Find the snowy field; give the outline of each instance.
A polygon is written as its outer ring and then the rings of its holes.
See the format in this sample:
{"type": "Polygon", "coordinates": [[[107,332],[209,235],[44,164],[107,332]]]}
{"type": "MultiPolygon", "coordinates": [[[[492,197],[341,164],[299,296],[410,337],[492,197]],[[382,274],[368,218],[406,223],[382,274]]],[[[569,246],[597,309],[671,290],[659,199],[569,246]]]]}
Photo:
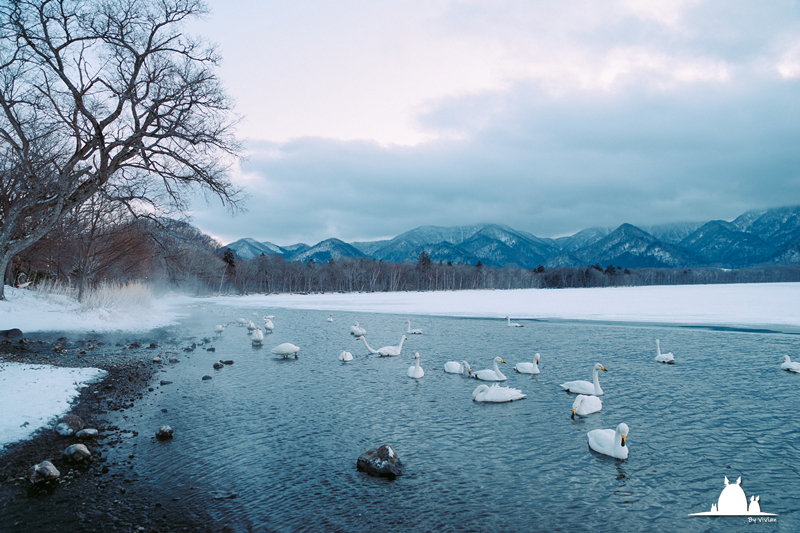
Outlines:
{"type": "MultiPolygon", "coordinates": [[[[76,303],[61,296],[38,297],[35,292],[6,287],[7,301],[0,302],[0,330],[17,328],[25,332],[62,331],[146,331],[156,327],[177,323],[189,305],[205,305],[272,309],[283,308],[424,315],[525,319],[549,319],[716,325],[736,327],[779,327],[784,330],[800,331],[800,283],[666,286],[589,289],[375,293],[353,293],[341,294],[225,296],[207,298],[167,295],[154,299],[149,306],[126,309],[97,309],[82,311],[76,303]]],[[[2,363],[0,367],[0,413],[0,446],[25,438],[66,411],[82,386],[99,377],[102,371],[95,369],[64,369],[43,365],[34,366],[2,363]]]]}

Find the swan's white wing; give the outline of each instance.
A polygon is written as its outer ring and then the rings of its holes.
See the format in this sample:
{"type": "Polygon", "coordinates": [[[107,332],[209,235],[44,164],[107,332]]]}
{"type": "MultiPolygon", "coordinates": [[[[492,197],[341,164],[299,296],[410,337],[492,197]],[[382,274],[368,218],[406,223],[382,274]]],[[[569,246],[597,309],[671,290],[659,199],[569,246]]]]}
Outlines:
{"type": "Polygon", "coordinates": [[[568,391],[574,393],[589,395],[594,395],[595,389],[593,383],[586,381],[570,381],[560,385],[563,389],[568,391]]]}

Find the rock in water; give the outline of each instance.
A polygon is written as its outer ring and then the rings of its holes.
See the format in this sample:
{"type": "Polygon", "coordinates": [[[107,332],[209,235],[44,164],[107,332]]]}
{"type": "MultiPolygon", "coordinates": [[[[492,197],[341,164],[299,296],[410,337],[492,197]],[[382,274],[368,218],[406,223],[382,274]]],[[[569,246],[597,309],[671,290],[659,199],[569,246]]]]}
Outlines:
{"type": "Polygon", "coordinates": [[[16,328],[12,328],[14,329],[4,330],[0,331],[0,338],[5,339],[17,339],[23,337],[23,332],[16,328]]]}
{"type": "Polygon", "coordinates": [[[29,469],[29,479],[33,484],[57,480],[61,474],[56,467],[49,461],[45,460],[40,463],[33,466],[29,469]]]}
{"type": "Polygon", "coordinates": [[[56,427],[56,431],[63,436],[69,436],[74,434],[84,428],[84,423],[77,415],[67,415],[58,420],[56,427]]]}
{"type": "Polygon", "coordinates": [[[79,431],[74,435],[78,438],[85,439],[92,439],[98,437],[99,433],[97,429],[90,428],[86,428],[79,431]]]}
{"type": "Polygon", "coordinates": [[[159,440],[167,440],[173,438],[173,429],[167,425],[162,425],[156,432],[156,438],[159,440]]]}
{"type": "Polygon", "coordinates": [[[357,460],[357,469],[372,475],[381,476],[394,477],[403,473],[403,465],[393,448],[390,444],[385,444],[377,448],[363,453],[357,460]]]}
{"type": "Polygon", "coordinates": [[[85,445],[81,444],[72,444],[61,453],[65,460],[76,463],[87,461],[91,460],[91,453],[85,445]]]}

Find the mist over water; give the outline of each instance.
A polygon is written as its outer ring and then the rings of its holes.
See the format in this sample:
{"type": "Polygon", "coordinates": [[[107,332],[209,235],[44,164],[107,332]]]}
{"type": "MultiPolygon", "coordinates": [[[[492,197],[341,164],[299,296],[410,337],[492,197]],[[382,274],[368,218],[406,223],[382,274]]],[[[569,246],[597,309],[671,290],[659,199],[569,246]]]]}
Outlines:
{"type": "Polygon", "coordinates": [[[796,530],[800,521],[797,433],[794,412],[800,376],[779,370],[784,355],[799,356],[800,337],[783,333],[518,320],[525,328],[508,328],[505,320],[333,312],[335,322],[327,323],[328,311],[192,306],[181,325],[155,332],[189,345],[207,336],[213,341],[189,353],[177,352],[180,362],[157,374],[153,392],[111,421],[133,433],[109,454],[109,461],[130,462],[138,485],[161,493],[167,515],[175,497],[184,508],[204,510],[240,531],[577,531],[598,530],[706,531],[746,525],[747,518],[690,518],[687,514],[708,511],[721,492],[725,475],[733,482],[741,475],[746,495],[760,495],[761,511],[778,514],[778,524],[758,526],[783,531],[796,530]],[[499,405],[472,403],[471,392],[482,382],[443,372],[445,361],[466,359],[475,371],[488,367],[498,354],[505,360],[506,385],[523,390],[528,399],[499,405]],[[558,387],[564,380],[591,379],[591,367],[600,361],[609,371],[601,374],[603,411],[585,418],[570,419],[573,398],[558,387]],[[385,443],[393,444],[407,471],[394,480],[371,477],[355,470],[359,454],[385,443]],[[630,459],[622,462],[590,451],[586,434],[591,429],[616,427],[622,421],[629,426],[630,459]],[[373,348],[398,344],[408,321],[424,335],[408,335],[401,357],[372,356],[348,331],[357,319],[373,348]],[[262,348],[254,348],[244,328],[233,325],[240,316],[262,325],[264,314],[274,314],[275,332],[266,336],[262,348]],[[284,341],[300,346],[299,358],[283,360],[268,351],[284,341]],[[540,375],[519,375],[512,370],[516,362],[530,361],[540,352],[540,375]],[[676,357],[676,365],[655,364],[655,338],[676,357]],[[154,430],[164,423],[173,427],[176,436],[168,443],[153,440],[154,430]],[[417,351],[426,376],[416,381],[405,375],[417,351]],[[354,360],[345,364],[336,358],[344,349],[353,353],[354,360]],[[213,336],[213,325],[232,323],[220,337],[213,336]],[[213,362],[230,359],[235,363],[216,371],[213,362]],[[173,382],[159,387],[159,379],[173,382]]]}

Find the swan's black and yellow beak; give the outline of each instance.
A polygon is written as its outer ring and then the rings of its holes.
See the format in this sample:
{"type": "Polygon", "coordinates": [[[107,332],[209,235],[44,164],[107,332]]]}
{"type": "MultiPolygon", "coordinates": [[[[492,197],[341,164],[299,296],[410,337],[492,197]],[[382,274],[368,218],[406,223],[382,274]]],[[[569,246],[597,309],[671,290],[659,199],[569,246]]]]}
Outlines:
{"type": "Polygon", "coordinates": [[[601,367],[600,367],[603,371],[607,371],[601,364],[601,367]]]}
{"type": "Polygon", "coordinates": [[[574,420],[575,415],[576,411],[573,407],[572,412],[571,418],[574,420]]]}
{"type": "Polygon", "coordinates": [[[621,446],[624,447],[626,446],[626,437],[627,436],[623,435],[621,437],[621,446]]]}
{"type": "Polygon", "coordinates": [[[501,361],[499,362],[505,363],[505,361],[501,359],[501,361]]]}

